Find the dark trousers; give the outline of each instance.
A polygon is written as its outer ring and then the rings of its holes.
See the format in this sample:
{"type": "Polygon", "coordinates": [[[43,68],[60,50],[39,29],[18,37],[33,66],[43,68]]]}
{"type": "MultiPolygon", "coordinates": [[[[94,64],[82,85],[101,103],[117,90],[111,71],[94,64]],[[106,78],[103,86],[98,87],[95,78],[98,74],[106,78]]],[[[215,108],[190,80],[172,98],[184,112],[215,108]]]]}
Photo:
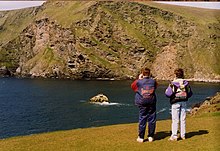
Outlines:
{"type": "Polygon", "coordinates": [[[146,127],[147,121],[148,123],[148,137],[153,137],[155,132],[156,124],[156,106],[150,106],[146,107],[139,107],[139,137],[143,139],[144,139],[144,138],[146,127]]]}

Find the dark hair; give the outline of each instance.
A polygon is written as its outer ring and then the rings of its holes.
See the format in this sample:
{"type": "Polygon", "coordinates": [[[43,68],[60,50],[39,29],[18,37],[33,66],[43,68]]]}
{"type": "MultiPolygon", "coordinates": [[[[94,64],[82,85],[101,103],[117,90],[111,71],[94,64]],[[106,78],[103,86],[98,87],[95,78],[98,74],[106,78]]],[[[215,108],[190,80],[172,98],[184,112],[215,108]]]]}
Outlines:
{"type": "Polygon", "coordinates": [[[150,69],[146,67],[147,68],[143,68],[142,70],[142,74],[145,76],[148,76],[149,78],[150,74],[150,69]]]}
{"type": "Polygon", "coordinates": [[[174,72],[176,76],[176,78],[184,78],[184,73],[183,69],[179,68],[174,71],[174,72]]]}

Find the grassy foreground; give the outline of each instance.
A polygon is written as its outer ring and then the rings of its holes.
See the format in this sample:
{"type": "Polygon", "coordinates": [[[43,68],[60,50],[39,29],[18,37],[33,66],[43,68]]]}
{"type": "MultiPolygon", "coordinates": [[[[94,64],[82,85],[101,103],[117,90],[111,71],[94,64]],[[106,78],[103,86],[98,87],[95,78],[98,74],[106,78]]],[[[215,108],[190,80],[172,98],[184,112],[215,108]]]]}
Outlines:
{"type": "Polygon", "coordinates": [[[117,150],[123,151],[127,150],[131,151],[138,150],[153,150],[184,151],[188,150],[192,151],[196,150],[207,151],[215,151],[220,150],[220,142],[219,144],[220,136],[219,130],[220,122],[220,115],[218,111],[214,113],[210,113],[197,117],[187,117],[187,129],[186,140],[176,141],[178,142],[169,142],[168,139],[170,135],[170,128],[171,122],[170,120],[158,121],[156,130],[155,141],[150,143],[148,142],[140,143],[136,142],[137,132],[137,123],[129,124],[125,124],[92,128],[71,130],[54,132],[28,136],[10,138],[8,139],[0,140],[0,151],[24,151],[28,150],[33,151],[75,151],[80,150],[84,151],[101,150],[117,150]]]}

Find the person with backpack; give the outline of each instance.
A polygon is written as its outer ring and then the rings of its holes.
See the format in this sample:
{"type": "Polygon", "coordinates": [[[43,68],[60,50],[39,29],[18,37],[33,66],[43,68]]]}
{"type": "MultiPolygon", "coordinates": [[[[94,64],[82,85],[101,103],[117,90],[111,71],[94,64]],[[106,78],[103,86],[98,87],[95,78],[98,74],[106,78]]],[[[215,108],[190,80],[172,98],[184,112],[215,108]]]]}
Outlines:
{"type": "Polygon", "coordinates": [[[186,103],[188,100],[192,95],[192,91],[191,89],[188,81],[183,79],[184,77],[184,73],[183,69],[179,68],[174,71],[176,78],[170,83],[165,92],[165,94],[169,99],[170,97],[170,101],[172,113],[172,134],[170,138],[168,139],[171,141],[177,141],[178,137],[178,133],[177,135],[179,123],[180,121],[180,136],[182,140],[184,140],[186,131],[185,129],[186,125],[186,103]]]}
{"type": "Polygon", "coordinates": [[[157,85],[156,81],[152,78],[150,76],[150,69],[148,68],[144,68],[143,67],[142,72],[139,76],[131,85],[131,87],[135,93],[135,105],[137,105],[139,109],[139,132],[137,140],[139,142],[144,142],[144,139],[146,127],[147,121],[148,123],[148,141],[151,142],[153,141],[156,125],[156,101],[157,101],[156,97],[155,92],[157,85]]]}

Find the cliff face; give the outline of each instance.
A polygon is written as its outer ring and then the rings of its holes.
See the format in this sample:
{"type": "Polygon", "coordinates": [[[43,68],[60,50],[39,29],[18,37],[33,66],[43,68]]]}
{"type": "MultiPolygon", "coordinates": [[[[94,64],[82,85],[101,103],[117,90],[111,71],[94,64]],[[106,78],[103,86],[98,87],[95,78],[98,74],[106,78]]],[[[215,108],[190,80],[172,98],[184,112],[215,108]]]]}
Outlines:
{"type": "Polygon", "coordinates": [[[220,68],[219,63],[220,59],[219,44],[220,33],[219,22],[219,16],[217,15],[204,24],[195,19],[191,15],[190,17],[166,10],[156,6],[152,3],[122,2],[97,2],[93,1],[87,2],[78,2],[47,2],[44,6],[27,10],[22,10],[18,13],[20,17],[10,23],[10,12],[2,12],[2,18],[0,18],[0,60],[1,58],[0,66],[5,66],[11,71],[17,75],[39,77],[51,77],[81,79],[84,78],[114,78],[123,79],[134,78],[139,72],[140,68],[147,66],[151,68],[154,76],[159,79],[169,79],[173,78],[173,72],[175,68],[180,67],[185,69],[187,78],[220,79],[220,68]],[[6,38],[3,37],[12,30],[16,31],[14,35],[6,38]],[[15,28],[18,21],[23,28],[19,29],[15,28]]]}

